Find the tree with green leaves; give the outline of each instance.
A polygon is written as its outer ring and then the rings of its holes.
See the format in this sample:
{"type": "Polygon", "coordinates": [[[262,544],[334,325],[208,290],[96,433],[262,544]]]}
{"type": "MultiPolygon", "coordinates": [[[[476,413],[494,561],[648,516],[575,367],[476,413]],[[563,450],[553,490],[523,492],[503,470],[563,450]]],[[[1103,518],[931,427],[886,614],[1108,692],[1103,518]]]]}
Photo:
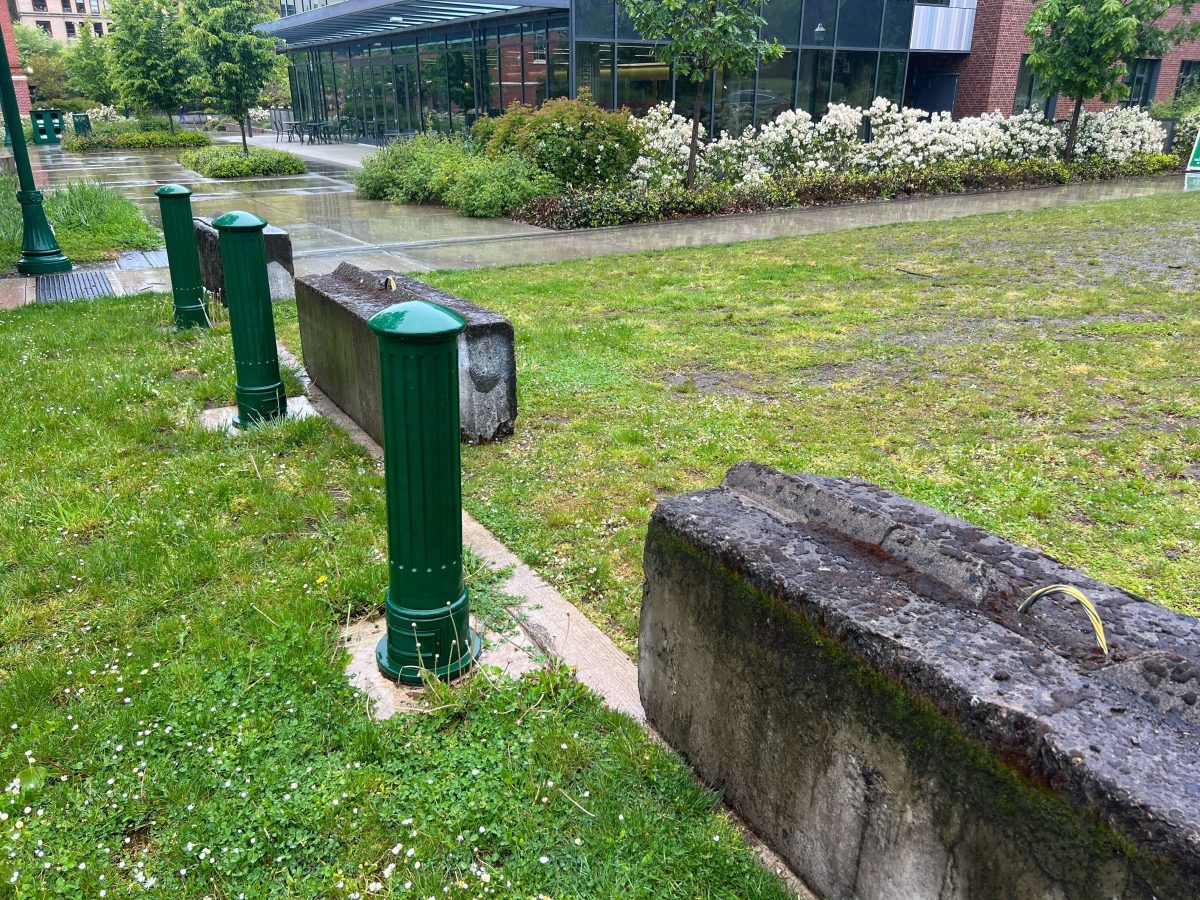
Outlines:
{"type": "Polygon", "coordinates": [[[195,60],[186,38],[181,8],[174,0],[112,0],[110,7],[113,23],[110,40],[115,84],[122,101],[137,109],[166,113],[172,132],[175,128],[172,115],[190,96],[190,79],[195,68],[195,60]]]}
{"type": "Polygon", "coordinates": [[[66,59],[68,84],[72,91],[105,105],[113,105],[117,99],[117,94],[113,79],[111,56],[107,38],[96,35],[89,19],[82,25],[78,42],[68,49],[66,59]]]}
{"type": "Polygon", "coordinates": [[[274,39],[257,34],[253,26],[274,19],[278,13],[264,0],[191,0],[189,7],[193,26],[192,33],[205,74],[221,111],[236,117],[240,122],[243,150],[249,153],[245,124],[249,108],[257,103],[264,86],[273,74],[276,64],[274,39]]]}
{"type": "Polygon", "coordinates": [[[22,22],[14,21],[13,26],[14,41],[17,47],[19,60],[22,66],[28,66],[32,57],[36,55],[61,56],[63,52],[63,46],[40,27],[31,26],[22,22]]]}
{"type": "Polygon", "coordinates": [[[638,33],[647,40],[666,42],[655,48],[659,59],[673,67],[677,78],[697,83],[697,91],[692,113],[692,126],[689,159],[686,183],[689,188],[694,186],[699,142],[699,129],[706,86],[717,70],[733,75],[751,73],[761,60],[778,59],[784,51],[779,41],[762,39],[760,32],[766,21],[761,17],[759,0],[621,0],[638,33]]]}
{"type": "Polygon", "coordinates": [[[1122,98],[1129,92],[1124,80],[1131,61],[1139,58],[1161,56],[1183,41],[1200,36],[1200,22],[1189,21],[1193,0],[1042,0],[1034,9],[1025,30],[1032,40],[1028,64],[1034,74],[1045,81],[1048,88],[1074,101],[1064,156],[1073,159],[1080,116],[1085,101],[1094,97],[1109,102],[1122,98]],[[1183,14],[1175,25],[1167,28],[1159,24],[1173,8],[1183,14]]]}

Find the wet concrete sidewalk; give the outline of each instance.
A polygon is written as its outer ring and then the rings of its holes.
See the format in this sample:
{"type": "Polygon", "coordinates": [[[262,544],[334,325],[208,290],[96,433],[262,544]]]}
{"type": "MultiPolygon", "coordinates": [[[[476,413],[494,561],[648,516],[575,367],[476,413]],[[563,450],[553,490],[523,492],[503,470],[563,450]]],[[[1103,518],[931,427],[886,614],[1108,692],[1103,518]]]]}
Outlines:
{"type": "MultiPolygon", "coordinates": [[[[40,183],[60,184],[71,180],[96,179],[122,191],[141,207],[154,224],[159,221],[155,187],[168,182],[184,183],[194,191],[193,207],[197,215],[217,215],[235,208],[251,211],[292,234],[297,275],[328,273],[345,259],[365,268],[410,272],[544,262],[677,247],[730,243],[906,222],[945,220],[958,217],[1181,192],[1185,181],[1180,175],[1002,192],[868,203],[559,233],[502,219],[469,219],[441,207],[393,204],[356,198],[351,181],[352,169],[372,148],[354,144],[304,145],[310,172],[301,176],[225,181],[204,178],[180,166],[177,153],[128,151],[96,156],[73,155],[54,148],[39,148],[40,183]],[[343,157],[347,167],[327,161],[343,157]]],[[[130,264],[155,266],[155,253],[130,264]]],[[[273,136],[255,138],[255,144],[275,146],[273,136]]],[[[302,147],[281,142],[279,147],[299,151],[302,147]]]]}

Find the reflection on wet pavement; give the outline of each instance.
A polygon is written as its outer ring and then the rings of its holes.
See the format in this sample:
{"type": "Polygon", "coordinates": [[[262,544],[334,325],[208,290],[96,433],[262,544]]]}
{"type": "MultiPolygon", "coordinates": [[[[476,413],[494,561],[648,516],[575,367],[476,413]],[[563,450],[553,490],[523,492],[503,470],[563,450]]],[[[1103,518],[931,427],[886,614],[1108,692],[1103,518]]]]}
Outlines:
{"type": "Polygon", "coordinates": [[[152,222],[158,225],[158,205],[153,191],[163,183],[180,183],[192,188],[194,213],[214,217],[235,208],[251,212],[292,233],[297,275],[329,272],[345,259],[369,269],[387,268],[405,272],[542,262],[675,247],[727,243],[904,222],[941,220],[962,216],[1181,192],[1184,182],[1182,175],[1014,191],[867,203],[837,207],[801,209],[574,232],[556,232],[502,219],[470,219],[438,206],[397,205],[355,196],[349,168],[308,159],[307,175],[237,180],[207,179],[183,167],[174,151],[119,151],[103,155],[74,155],[57,148],[39,147],[33,161],[38,185],[54,185],[76,180],[98,180],[122,192],[140,206],[152,222]]]}

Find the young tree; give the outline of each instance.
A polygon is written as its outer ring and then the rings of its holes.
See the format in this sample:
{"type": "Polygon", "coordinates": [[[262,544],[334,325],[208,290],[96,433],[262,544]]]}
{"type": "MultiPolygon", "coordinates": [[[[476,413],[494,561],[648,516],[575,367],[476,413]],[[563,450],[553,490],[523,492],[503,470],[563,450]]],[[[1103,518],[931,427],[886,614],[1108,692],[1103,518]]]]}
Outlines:
{"type": "Polygon", "coordinates": [[[114,77],[117,90],[123,100],[135,109],[166,112],[172,132],[175,128],[172,114],[189,98],[189,82],[195,63],[185,36],[181,10],[173,0],[112,0],[110,7],[113,20],[111,47],[114,77]]]}
{"type": "Polygon", "coordinates": [[[760,0],[621,0],[639,35],[648,40],[668,42],[655,48],[659,58],[673,67],[677,78],[699,83],[692,113],[692,131],[686,184],[694,187],[698,149],[698,134],[706,85],[718,69],[730,75],[752,72],[760,59],[773,60],[782,56],[783,48],[776,40],[766,41],[759,36],[765,20],[760,16],[760,0]]]}
{"type": "Polygon", "coordinates": [[[39,27],[31,26],[23,22],[13,21],[13,33],[18,52],[19,62],[24,66],[29,65],[32,57],[36,55],[62,56],[64,46],[39,27]]]}
{"type": "Polygon", "coordinates": [[[83,24],[78,42],[67,50],[66,64],[69,88],[82,96],[94,99],[103,105],[112,105],[117,99],[113,80],[110,49],[106,38],[95,35],[90,19],[83,24]]]}
{"type": "Polygon", "coordinates": [[[1034,74],[1045,81],[1050,89],[1074,100],[1064,156],[1073,159],[1080,116],[1085,100],[1096,97],[1108,103],[1126,95],[1128,88],[1123,82],[1130,61],[1138,58],[1164,55],[1176,44],[1200,36],[1200,22],[1189,22],[1192,0],[1043,0],[1034,9],[1025,30],[1032,40],[1028,64],[1034,74]],[[1173,8],[1183,14],[1175,26],[1165,27],[1158,24],[1173,8]]]}
{"type": "Polygon", "coordinates": [[[257,103],[261,91],[276,69],[275,40],[255,33],[253,27],[278,15],[264,0],[192,0],[190,5],[194,39],[208,81],[222,111],[239,119],[244,153],[249,151],[245,123],[250,106],[257,103]]]}

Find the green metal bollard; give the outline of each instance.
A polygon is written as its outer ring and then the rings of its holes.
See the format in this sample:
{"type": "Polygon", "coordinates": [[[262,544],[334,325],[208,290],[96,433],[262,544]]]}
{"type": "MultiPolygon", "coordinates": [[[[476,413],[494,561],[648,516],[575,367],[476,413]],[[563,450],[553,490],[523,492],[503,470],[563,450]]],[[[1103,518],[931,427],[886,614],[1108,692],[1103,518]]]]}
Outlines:
{"type": "Polygon", "coordinates": [[[181,330],[193,327],[207,328],[210,324],[201,277],[199,257],[193,221],[190,198],[193,192],[183,185],[169,184],[156,189],[171,276],[175,327],[181,330]]]}
{"type": "Polygon", "coordinates": [[[385,599],[387,632],[376,648],[377,665],[387,677],[409,684],[420,684],[422,668],[447,681],[466,672],[480,653],[480,639],[469,627],[469,594],[463,582],[457,336],[467,325],[459,315],[444,307],[421,300],[392,305],[373,316],[368,323],[378,336],[380,362],[389,557],[389,585],[385,599]]]}
{"type": "Polygon", "coordinates": [[[267,224],[262,218],[246,212],[232,211],[216,219],[213,224],[219,233],[219,241],[237,377],[236,388],[238,414],[233,423],[236,428],[246,428],[285,417],[287,412],[286,396],[280,373],[270,293],[263,231],[267,224]]]}

